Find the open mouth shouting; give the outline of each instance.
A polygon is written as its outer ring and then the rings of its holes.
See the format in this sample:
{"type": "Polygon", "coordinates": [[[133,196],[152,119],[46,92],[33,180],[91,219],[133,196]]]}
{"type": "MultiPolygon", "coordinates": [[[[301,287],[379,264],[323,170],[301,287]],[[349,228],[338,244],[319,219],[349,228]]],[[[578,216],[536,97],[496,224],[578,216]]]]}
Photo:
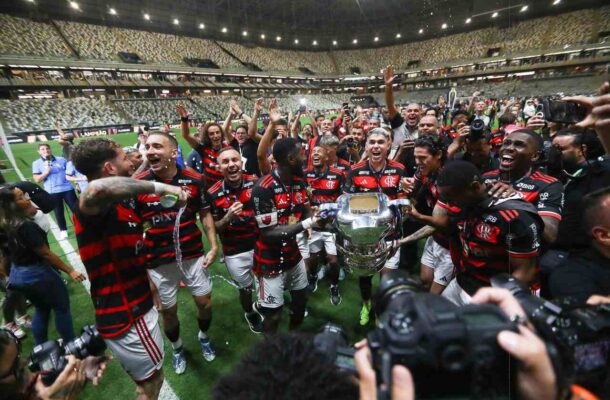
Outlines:
{"type": "Polygon", "coordinates": [[[240,178],[241,174],[240,175],[241,171],[240,168],[236,165],[235,165],[227,168],[227,178],[232,181],[237,180],[240,178]]]}
{"type": "Polygon", "coordinates": [[[506,170],[510,169],[513,165],[515,161],[514,157],[512,155],[506,154],[502,154],[500,158],[500,165],[502,169],[506,170]]]}
{"type": "Polygon", "coordinates": [[[384,159],[382,150],[379,148],[375,148],[371,149],[371,161],[376,162],[380,162],[384,159]]]}
{"type": "Polygon", "coordinates": [[[150,166],[153,170],[162,168],[163,167],[162,162],[162,160],[160,156],[153,154],[148,154],[147,157],[148,163],[149,161],[150,166]]]}

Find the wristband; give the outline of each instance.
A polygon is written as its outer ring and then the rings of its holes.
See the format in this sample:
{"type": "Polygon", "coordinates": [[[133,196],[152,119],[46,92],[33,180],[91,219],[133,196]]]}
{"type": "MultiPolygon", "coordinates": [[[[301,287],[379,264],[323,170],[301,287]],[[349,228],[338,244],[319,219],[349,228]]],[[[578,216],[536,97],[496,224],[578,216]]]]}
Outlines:
{"type": "Polygon", "coordinates": [[[154,194],[162,194],[166,192],[165,188],[165,184],[158,182],[152,182],[154,186],[154,194]]]}
{"type": "Polygon", "coordinates": [[[187,116],[185,117],[181,117],[181,122],[187,123],[189,121],[189,117],[187,116]]]}
{"type": "Polygon", "coordinates": [[[312,226],[314,222],[312,217],[306,219],[301,222],[304,229],[305,230],[306,230],[312,227],[312,226]]]}

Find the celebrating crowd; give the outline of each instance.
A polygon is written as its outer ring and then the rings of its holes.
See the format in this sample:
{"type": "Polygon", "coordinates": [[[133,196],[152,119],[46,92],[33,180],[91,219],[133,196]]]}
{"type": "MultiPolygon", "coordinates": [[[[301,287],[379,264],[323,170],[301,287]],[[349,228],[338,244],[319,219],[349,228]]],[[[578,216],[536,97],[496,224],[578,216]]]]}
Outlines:
{"type": "MultiPolygon", "coordinates": [[[[565,99],[581,106],[587,115],[580,123],[561,125],[529,110],[533,104],[506,103],[489,113],[487,100],[475,94],[468,102],[454,107],[442,98],[434,108],[424,109],[416,102],[399,109],[393,99],[393,66],[384,69],[386,107],[377,109],[343,106],[335,119],[305,111],[287,119],[275,100],[254,102],[254,115],[248,116],[231,100],[226,122],[200,124],[193,135],[188,110],[178,104],[182,136],[193,150],[183,161],[177,140],[168,129],[140,133],[138,149],[124,149],[108,138],[87,139],[70,148],[70,162],[89,182],[74,205],[65,175],[66,159],[53,156],[49,146],[41,145],[33,175],[57,201],[66,200],[74,212],[74,227],[82,261],[86,267],[95,309],[95,325],[113,354],[134,381],[140,398],[157,399],[163,379],[164,348],[158,312],[171,347],[173,372],[183,374],[187,367],[177,311],[177,292],[182,282],[191,293],[196,306],[197,332],[203,358],[211,362],[216,355],[212,337],[207,335],[212,322],[212,281],[209,268],[220,255],[238,289],[237,297],[250,331],[270,335],[278,331],[284,305],[290,308],[289,329],[299,329],[307,312],[308,293],[316,290],[319,277],[329,278],[329,303],[338,308],[343,301],[340,277],[348,270],[332,229],[332,219],[320,210],[345,193],[383,193],[390,199],[409,199],[412,207],[403,209],[404,217],[385,240],[392,250],[379,274],[398,269],[418,275],[425,289],[460,305],[476,302],[499,302],[510,294],[485,290],[496,275],[507,272],[538,295],[549,299],[570,296],[583,303],[610,302],[610,85],[605,82],[596,98],[576,97],[565,99]],[[257,123],[266,108],[269,122],[260,131],[257,123]]],[[[25,295],[36,307],[35,343],[45,342],[49,313],[54,310],[57,329],[67,341],[73,337],[68,297],[58,269],[79,281],[85,278],[50,252],[45,231],[32,219],[42,205],[32,203],[28,190],[9,183],[0,190],[0,225],[6,236],[4,271],[10,270],[9,289],[25,295]],[[41,282],[48,284],[42,292],[36,288],[41,282]]],[[[554,377],[534,375],[530,387],[520,392],[525,399],[560,397],[554,377]]],[[[372,292],[374,275],[358,278],[362,304],[358,322],[364,326],[375,319],[372,292]]],[[[523,354],[514,341],[535,342],[536,335],[526,327],[509,342],[505,335],[497,340],[508,353],[525,363],[532,354],[523,354]]],[[[371,369],[361,343],[356,362],[361,379],[360,398],[370,398],[371,369]]],[[[541,356],[530,371],[549,365],[544,348],[535,347],[541,356]]],[[[398,387],[410,386],[409,371],[400,370],[398,387]]]]}

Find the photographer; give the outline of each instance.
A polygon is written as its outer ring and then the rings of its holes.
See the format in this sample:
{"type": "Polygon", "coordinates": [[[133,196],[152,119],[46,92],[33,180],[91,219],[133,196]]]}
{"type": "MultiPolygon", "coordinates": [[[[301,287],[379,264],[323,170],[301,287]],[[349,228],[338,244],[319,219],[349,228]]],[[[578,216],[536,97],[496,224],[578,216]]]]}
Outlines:
{"type": "Polygon", "coordinates": [[[555,298],[568,297],[574,297],[583,303],[594,295],[601,295],[606,296],[610,295],[610,186],[587,195],[583,202],[583,226],[591,246],[583,254],[572,256],[561,266],[552,271],[549,279],[551,296],[555,298]]]}
{"type": "Polygon", "coordinates": [[[45,386],[40,376],[29,371],[26,360],[21,356],[21,344],[10,331],[0,328],[0,389],[0,400],[47,400],[56,399],[71,400],[79,398],[88,379],[92,382],[94,386],[98,384],[111,357],[107,356],[96,357],[90,356],[81,361],[72,356],[67,357],[68,363],[61,373],[52,385],[45,386]]]}
{"type": "MultiPolygon", "coordinates": [[[[515,359],[519,361],[517,373],[517,385],[520,399],[525,400],[554,399],[559,398],[555,373],[544,343],[528,326],[522,325],[519,329],[519,333],[508,331],[501,331],[496,338],[500,346],[515,359]]],[[[376,376],[371,361],[371,353],[365,340],[356,344],[357,350],[354,358],[359,377],[360,400],[377,400],[377,389],[376,376]]],[[[478,291],[472,299],[472,303],[479,304],[489,303],[497,305],[507,315],[520,320],[525,320],[525,313],[517,301],[508,290],[493,288],[483,288],[478,291]]],[[[410,371],[402,365],[395,365],[392,369],[392,400],[408,400],[415,399],[416,388],[410,371]]]]}
{"type": "Polygon", "coordinates": [[[365,147],[366,135],[362,126],[360,123],[353,125],[350,129],[349,134],[340,139],[340,143],[337,152],[337,157],[346,161],[350,164],[355,164],[361,160],[365,153],[365,147]]]}
{"type": "Polygon", "coordinates": [[[473,163],[482,174],[493,171],[499,168],[499,160],[492,156],[492,146],[491,142],[492,138],[490,132],[486,131],[479,136],[475,137],[470,137],[466,142],[465,148],[461,151],[453,154],[453,160],[463,160],[473,163]]]}

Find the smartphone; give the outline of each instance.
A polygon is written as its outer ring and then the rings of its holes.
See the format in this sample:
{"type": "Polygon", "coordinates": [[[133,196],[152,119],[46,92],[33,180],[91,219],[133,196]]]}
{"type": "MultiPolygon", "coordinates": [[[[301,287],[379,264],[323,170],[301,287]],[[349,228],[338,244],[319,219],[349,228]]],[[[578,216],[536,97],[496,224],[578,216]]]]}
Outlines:
{"type": "Polygon", "coordinates": [[[583,107],[576,103],[558,100],[547,99],[543,101],[543,112],[545,120],[559,123],[574,124],[582,121],[586,116],[586,111],[583,107]]]}
{"type": "Polygon", "coordinates": [[[349,104],[348,102],[344,102],[343,104],[342,102],[342,108],[344,109],[348,109],[349,105],[349,104]]]}
{"type": "Polygon", "coordinates": [[[298,110],[299,113],[305,113],[306,111],[306,105],[301,105],[298,110]]]}

